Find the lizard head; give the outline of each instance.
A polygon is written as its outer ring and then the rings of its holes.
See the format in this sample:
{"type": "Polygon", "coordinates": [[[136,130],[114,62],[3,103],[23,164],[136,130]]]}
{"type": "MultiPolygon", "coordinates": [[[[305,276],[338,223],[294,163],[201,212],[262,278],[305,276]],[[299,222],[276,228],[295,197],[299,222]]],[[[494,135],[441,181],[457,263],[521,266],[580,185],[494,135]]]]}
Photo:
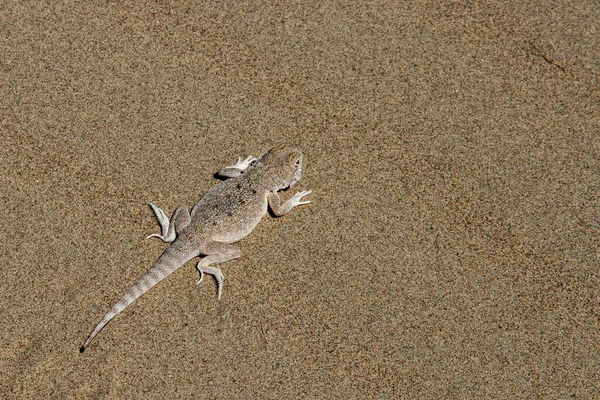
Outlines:
{"type": "Polygon", "coordinates": [[[263,164],[268,173],[277,185],[279,190],[294,186],[296,182],[300,181],[302,170],[302,155],[301,151],[298,147],[281,145],[272,148],[258,158],[263,164]]]}

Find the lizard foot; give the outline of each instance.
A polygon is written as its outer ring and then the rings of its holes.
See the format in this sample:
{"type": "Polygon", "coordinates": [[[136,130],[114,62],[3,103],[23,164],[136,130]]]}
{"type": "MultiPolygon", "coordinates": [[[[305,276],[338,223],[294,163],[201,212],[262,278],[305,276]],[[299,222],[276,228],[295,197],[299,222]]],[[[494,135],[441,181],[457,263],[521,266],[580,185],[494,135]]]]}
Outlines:
{"type": "Polygon", "coordinates": [[[175,212],[170,220],[166,215],[162,209],[151,203],[149,203],[155,214],[161,226],[161,234],[151,234],[146,239],[153,237],[157,237],[167,243],[172,243],[175,239],[177,234],[189,224],[191,220],[189,212],[185,206],[180,206],[175,212]]]}
{"type": "Polygon", "coordinates": [[[152,209],[158,220],[161,227],[161,234],[152,234],[145,238],[148,239],[154,237],[159,237],[162,241],[167,243],[172,242],[175,238],[175,233],[173,229],[170,233],[169,231],[170,221],[162,209],[158,207],[151,203],[148,203],[152,209]]]}
{"type": "Polygon", "coordinates": [[[302,201],[302,198],[311,194],[312,190],[302,191],[297,193],[289,199],[282,204],[280,204],[280,198],[277,192],[273,192],[268,195],[268,203],[271,209],[276,216],[282,216],[290,212],[294,208],[300,205],[303,205],[311,203],[311,201],[302,201]]]}
{"type": "Polygon", "coordinates": [[[211,275],[213,275],[217,283],[217,288],[218,300],[220,300],[222,292],[224,277],[220,269],[214,267],[210,267],[201,265],[202,261],[200,261],[197,266],[197,268],[200,273],[200,280],[196,283],[199,284],[203,281],[204,273],[211,275]]]}
{"type": "Polygon", "coordinates": [[[228,166],[224,167],[226,168],[231,168],[238,169],[243,171],[249,167],[251,163],[258,159],[256,158],[251,155],[250,155],[244,160],[240,157],[239,156],[237,161],[234,165],[228,166]]]}
{"type": "Polygon", "coordinates": [[[302,201],[302,198],[311,194],[313,190],[309,190],[307,191],[303,191],[296,193],[293,197],[288,200],[290,203],[292,208],[297,206],[311,203],[311,201],[302,201]]]}

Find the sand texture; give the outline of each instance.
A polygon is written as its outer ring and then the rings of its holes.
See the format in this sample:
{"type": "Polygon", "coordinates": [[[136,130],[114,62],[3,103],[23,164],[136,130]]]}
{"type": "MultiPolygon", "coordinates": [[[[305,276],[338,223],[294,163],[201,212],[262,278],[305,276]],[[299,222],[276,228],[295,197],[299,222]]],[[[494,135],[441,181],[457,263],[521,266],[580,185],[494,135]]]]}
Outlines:
{"type": "Polygon", "coordinates": [[[34,2],[8,1],[0,3],[0,212],[2,217],[0,263],[0,398],[213,399],[592,399],[600,393],[600,1],[427,2],[371,1],[34,2]],[[215,181],[213,173],[243,155],[257,155],[278,143],[297,144],[304,152],[304,176],[294,191],[313,189],[312,202],[279,219],[267,215],[252,235],[240,242],[242,258],[220,265],[226,277],[222,300],[217,302],[215,281],[208,277],[197,287],[198,273],[190,261],[115,318],[82,355],[78,349],[94,325],[159,256],[166,245],[144,237],[159,230],[147,201],[171,212],[183,203],[190,208],[215,181]]]}

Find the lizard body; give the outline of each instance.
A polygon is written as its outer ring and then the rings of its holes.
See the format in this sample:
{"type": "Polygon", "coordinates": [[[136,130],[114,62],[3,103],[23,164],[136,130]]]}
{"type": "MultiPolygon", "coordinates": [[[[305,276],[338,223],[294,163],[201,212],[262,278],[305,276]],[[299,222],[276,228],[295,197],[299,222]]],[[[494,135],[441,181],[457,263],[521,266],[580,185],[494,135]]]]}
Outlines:
{"type": "Polygon", "coordinates": [[[312,191],[300,191],[281,205],[278,191],[292,186],[300,179],[302,170],[302,152],[295,146],[279,146],[271,149],[257,158],[250,156],[242,161],[240,157],[236,163],[221,170],[218,175],[230,178],[212,186],[190,212],[183,204],[175,212],[170,220],[159,207],[150,204],[161,226],[161,234],[153,234],[147,237],[157,237],[170,245],[153,265],[123,296],[101,320],[90,334],[80,349],[82,353],[98,333],[117,315],[147,291],[193,258],[203,255],[197,265],[201,282],[205,273],[214,276],[217,282],[219,300],[222,292],[223,275],[219,269],[209,265],[228,261],[240,257],[242,251],[233,244],[250,234],[270,208],[276,216],[285,215],[296,206],[311,203],[301,199],[312,191]]]}

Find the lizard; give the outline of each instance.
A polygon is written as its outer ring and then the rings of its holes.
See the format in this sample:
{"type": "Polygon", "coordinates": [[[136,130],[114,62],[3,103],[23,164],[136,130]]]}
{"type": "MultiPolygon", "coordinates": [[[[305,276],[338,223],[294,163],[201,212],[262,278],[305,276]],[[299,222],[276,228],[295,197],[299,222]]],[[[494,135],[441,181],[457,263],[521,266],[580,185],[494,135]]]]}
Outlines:
{"type": "Polygon", "coordinates": [[[297,192],[294,196],[282,203],[278,192],[292,187],[300,180],[302,172],[302,152],[298,147],[281,145],[272,148],[257,158],[250,156],[243,160],[240,156],[235,164],[225,167],[217,174],[226,179],[211,187],[190,211],[182,204],[169,219],[161,208],[149,203],[161,227],[161,234],[151,234],[148,238],[157,237],[169,245],[158,259],[121,298],[100,321],[89,335],[81,347],[80,352],[84,351],[95,337],[110,321],[138,298],[190,260],[202,256],[196,267],[200,274],[199,285],[206,274],[213,275],[217,284],[217,298],[221,299],[224,277],[220,269],[211,265],[225,262],[241,257],[241,249],[234,244],[250,234],[270,208],[275,216],[283,216],[297,206],[311,203],[302,198],[311,194],[311,190],[297,192]]]}

